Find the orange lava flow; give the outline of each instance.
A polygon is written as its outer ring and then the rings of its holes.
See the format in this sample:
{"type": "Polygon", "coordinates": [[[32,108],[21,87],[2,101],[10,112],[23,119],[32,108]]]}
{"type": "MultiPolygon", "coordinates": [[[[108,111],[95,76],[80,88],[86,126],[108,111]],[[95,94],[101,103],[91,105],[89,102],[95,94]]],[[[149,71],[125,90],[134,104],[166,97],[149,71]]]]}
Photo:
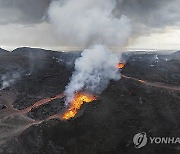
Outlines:
{"type": "Polygon", "coordinates": [[[124,68],[125,64],[123,63],[119,63],[117,66],[118,69],[120,69],[124,68]]]}
{"type": "Polygon", "coordinates": [[[69,108],[64,114],[62,118],[65,120],[67,120],[71,118],[75,117],[75,115],[76,115],[78,111],[84,103],[89,103],[95,100],[96,100],[95,96],[90,94],[84,93],[85,92],[79,93],[80,92],[76,93],[74,99],[70,102],[70,106],[69,108]]]}
{"type": "Polygon", "coordinates": [[[38,108],[40,106],[52,101],[58,99],[59,98],[63,98],[64,96],[64,94],[59,94],[54,97],[44,99],[36,102],[32,107],[33,108],[38,108]]]}
{"type": "Polygon", "coordinates": [[[53,97],[40,100],[34,103],[35,104],[22,110],[21,109],[21,113],[25,114],[29,112],[33,109],[37,108],[50,102],[57,99],[65,97],[64,96],[64,94],[63,93],[59,94],[53,97]]]}

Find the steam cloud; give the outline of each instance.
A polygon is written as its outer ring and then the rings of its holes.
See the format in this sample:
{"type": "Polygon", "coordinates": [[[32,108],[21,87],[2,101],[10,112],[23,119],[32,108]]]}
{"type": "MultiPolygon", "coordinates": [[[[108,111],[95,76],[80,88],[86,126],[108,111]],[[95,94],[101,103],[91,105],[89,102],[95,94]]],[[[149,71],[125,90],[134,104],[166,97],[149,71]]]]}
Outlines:
{"type": "Polygon", "coordinates": [[[67,104],[74,96],[75,92],[83,89],[84,90],[90,91],[96,93],[100,93],[106,88],[108,84],[111,79],[117,80],[120,79],[120,75],[117,70],[116,65],[118,64],[119,60],[119,59],[116,54],[110,51],[105,47],[101,45],[97,45],[93,47],[94,48],[84,50],[81,55],[81,57],[76,60],[75,63],[75,71],[72,76],[71,80],[69,84],[66,88],[65,95],[68,96],[67,101],[66,100],[67,104]]]}
{"type": "Polygon", "coordinates": [[[50,21],[54,25],[57,30],[59,34],[60,43],[67,45],[74,46],[87,47],[90,49],[85,49],[82,53],[80,58],[75,61],[75,70],[72,76],[70,83],[66,86],[65,93],[67,97],[66,103],[68,104],[74,96],[75,92],[82,90],[86,90],[98,93],[102,92],[106,88],[108,84],[111,79],[116,80],[120,78],[116,66],[118,64],[119,60],[118,56],[114,53],[109,50],[108,47],[120,47],[126,43],[129,36],[131,32],[131,27],[128,18],[122,15],[120,18],[115,18],[112,13],[116,6],[116,0],[59,0],[51,2],[48,12],[50,21]]]}
{"type": "Polygon", "coordinates": [[[55,26],[59,34],[60,43],[64,45],[69,46],[87,47],[98,44],[104,44],[110,47],[120,47],[121,45],[126,43],[127,39],[131,32],[131,29],[128,18],[122,15],[120,18],[115,18],[112,13],[113,9],[115,9],[116,5],[116,0],[75,0],[77,1],[71,0],[59,0],[57,1],[53,1],[50,5],[48,12],[51,23],[55,26]]]}
{"type": "Polygon", "coordinates": [[[0,90],[2,90],[10,86],[15,83],[15,81],[19,79],[20,78],[20,74],[17,72],[11,72],[13,73],[9,73],[2,76],[1,79],[2,82],[0,90]]]}

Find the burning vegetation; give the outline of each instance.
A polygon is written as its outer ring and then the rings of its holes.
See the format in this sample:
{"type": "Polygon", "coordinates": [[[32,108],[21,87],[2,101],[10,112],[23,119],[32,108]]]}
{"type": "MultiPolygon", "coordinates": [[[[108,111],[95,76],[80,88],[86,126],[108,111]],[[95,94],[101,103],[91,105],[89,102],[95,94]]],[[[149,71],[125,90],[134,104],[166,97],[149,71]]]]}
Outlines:
{"type": "Polygon", "coordinates": [[[74,99],[70,102],[70,106],[69,108],[64,114],[62,118],[65,120],[67,120],[71,118],[75,117],[75,115],[76,115],[78,111],[84,103],[89,103],[97,99],[96,98],[94,95],[83,92],[80,93],[79,91],[77,94],[76,92],[74,99]]]}

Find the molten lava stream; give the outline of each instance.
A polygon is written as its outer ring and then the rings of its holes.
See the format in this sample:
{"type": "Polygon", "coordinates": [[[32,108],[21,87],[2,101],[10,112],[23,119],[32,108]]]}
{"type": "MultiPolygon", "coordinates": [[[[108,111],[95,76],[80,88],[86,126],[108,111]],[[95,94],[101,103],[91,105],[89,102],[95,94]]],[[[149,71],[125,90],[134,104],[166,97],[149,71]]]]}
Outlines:
{"type": "Polygon", "coordinates": [[[97,99],[95,97],[94,95],[82,92],[83,93],[78,92],[77,94],[76,92],[74,99],[70,102],[70,106],[68,110],[66,111],[62,117],[62,119],[67,120],[71,118],[75,117],[75,115],[76,115],[78,111],[84,103],[89,103],[97,99]]]}
{"type": "Polygon", "coordinates": [[[64,94],[62,93],[60,94],[59,94],[53,97],[40,100],[34,103],[35,104],[22,110],[20,110],[20,112],[21,114],[25,114],[29,112],[33,109],[37,108],[54,100],[61,98],[65,97],[64,96],[64,94]]]}
{"type": "Polygon", "coordinates": [[[122,77],[124,78],[133,80],[141,83],[148,86],[159,88],[168,89],[166,90],[180,91],[180,87],[176,86],[166,85],[163,83],[156,82],[152,82],[146,81],[131,77],[124,75],[121,74],[122,77]]]}
{"type": "Polygon", "coordinates": [[[40,106],[52,101],[57,99],[65,97],[64,96],[64,94],[59,94],[54,97],[44,99],[36,102],[32,107],[33,108],[38,108],[40,106]]]}

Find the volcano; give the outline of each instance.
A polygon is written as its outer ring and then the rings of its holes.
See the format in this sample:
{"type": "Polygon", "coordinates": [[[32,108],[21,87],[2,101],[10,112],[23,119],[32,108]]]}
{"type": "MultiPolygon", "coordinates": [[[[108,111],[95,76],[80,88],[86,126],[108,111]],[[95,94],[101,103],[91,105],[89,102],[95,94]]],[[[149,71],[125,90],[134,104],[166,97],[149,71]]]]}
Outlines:
{"type": "Polygon", "coordinates": [[[67,84],[68,84],[74,70],[74,62],[79,57],[81,52],[58,52],[40,49],[26,48],[19,48],[11,52],[2,51],[0,58],[0,68],[1,84],[6,81],[1,78],[5,75],[8,75],[6,82],[11,81],[14,73],[18,75],[8,86],[0,91],[0,153],[7,154],[47,154],[51,153],[55,154],[68,153],[129,153],[179,153],[180,147],[176,144],[148,144],[141,149],[136,149],[133,142],[134,135],[141,132],[145,132],[149,136],[163,136],[176,137],[180,136],[179,128],[180,126],[180,75],[180,60],[175,56],[163,54],[131,52],[127,53],[123,53],[122,57],[126,62],[126,64],[120,63],[118,67],[122,74],[120,81],[111,81],[108,87],[102,94],[95,96],[90,93],[77,93],[69,108],[64,105],[65,101],[65,97],[63,93],[67,84]]]}

